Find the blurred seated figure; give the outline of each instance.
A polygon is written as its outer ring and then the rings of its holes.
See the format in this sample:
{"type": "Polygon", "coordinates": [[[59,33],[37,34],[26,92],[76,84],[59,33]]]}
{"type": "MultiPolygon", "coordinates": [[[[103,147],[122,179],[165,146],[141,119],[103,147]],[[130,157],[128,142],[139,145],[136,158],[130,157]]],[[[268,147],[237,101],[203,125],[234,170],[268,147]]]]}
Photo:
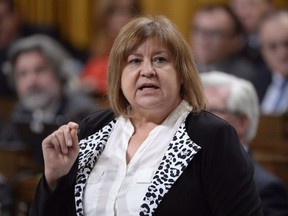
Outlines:
{"type": "Polygon", "coordinates": [[[275,11],[264,18],[259,27],[259,35],[263,57],[271,71],[272,75],[272,81],[268,87],[268,88],[261,104],[261,110],[263,114],[280,115],[288,113],[288,11],[275,11]]]}
{"type": "Polygon", "coordinates": [[[81,75],[82,85],[84,91],[101,95],[105,95],[107,92],[107,71],[108,59],[109,53],[115,38],[120,30],[128,21],[139,13],[139,6],[137,0],[103,0],[97,2],[95,13],[94,40],[91,46],[91,52],[90,57],[85,65],[81,75]]]}
{"type": "Polygon", "coordinates": [[[74,86],[74,78],[76,73],[73,72],[73,60],[65,50],[56,41],[49,37],[44,35],[36,35],[21,39],[14,43],[9,52],[9,61],[5,65],[8,74],[12,85],[14,85],[19,100],[12,113],[11,121],[13,128],[12,139],[16,136],[30,149],[32,149],[37,160],[42,162],[42,158],[41,143],[44,137],[53,131],[60,125],[73,121],[79,122],[83,117],[99,109],[94,100],[78,93],[74,86]]]}
{"type": "Polygon", "coordinates": [[[50,27],[46,26],[35,26],[29,25],[23,21],[21,16],[15,5],[13,0],[0,0],[0,95],[3,96],[8,96],[6,95],[13,96],[13,90],[9,86],[6,77],[3,72],[2,68],[3,64],[7,61],[7,53],[10,47],[17,39],[38,33],[44,33],[50,36],[56,37],[56,31],[50,27]]]}
{"type": "Polygon", "coordinates": [[[4,0],[0,0],[0,95],[4,95],[9,94],[12,92],[9,87],[8,82],[1,68],[2,64],[4,63],[6,59],[7,47],[9,46],[10,42],[14,40],[14,36],[13,36],[17,30],[18,26],[18,22],[16,18],[16,15],[14,11],[14,7],[12,1],[4,0]]]}
{"type": "Polygon", "coordinates": [[[260,22],[263,18],[274,10],[273,0],[230,0],[229,2],[231,7],[235,14],[237,16],[243,27],[244,32],[245,36],[245,43],[246,41],[245,47],[245,52],[248,56],[247,57],[254,61],[257,61],[261,59],[259,39],[257,33],[257,29],[260,22]]]}
{"type": "Polygon", "coordinates": [[[11,212],[12,202],[11,190],[9,186],[0,172],[0,215],[7,216],[5,215],[9,216],[11,212]]]}
{"type": "Polygon", "coordinates": [[[191,21],[191,44],[197,67],[201,73],[213,70],[219,70],[245,79],[254,82],[256,77],[257,71],[253,64],[245,59],[239,54],[244,45],[241,24],[230,8],[224,5],[209,5],[198,8],[191,21]]]}
{"type": "Polygon", "coordinates": [[[257,29],[259,24],[264,17],[270,13],[275,9],[273,2],[273,0],[230,0],[229,2],[231,7],[235,14],[238,18],[242,25],[244,30],[246,43],[246,55],[253,60],[257,60],[262,57],[260,57],[260,46],[259,39],[257,33],[257,29]]]}
{"type": "Polygon", "coordinates": [[[245,43],[244,48],[242,51],[242,55],[246,58],[253,62],[257,67],[259,72],[255,84],[260,103],[263,98],[268,86],[271,81],[271,73],[268,68],[262,57],[260,49],[260,44],[259,39],[257,33],[258,26],[261,20],[275,9],[273,2],[273,0],[229,0],[229,5],[236,15],[241,23],[244,31],[244,35],[245,43]]]}
{"type": "MultiPolygon", "coordinates": [[[[202,74],[201,76],[207,101],[207,109],[218,116],[229,122],[236,130],[238,134],[240,142],[248,153],[251,155],[249,148],[249,144],[256,135],[259,118],[259,104],[255,89],[250,82],[222,72],[212,71],[213,72],[202,74]]],[[[274,175],[263,168],[254,160],[254,179],[259,194],[262,201],[262,208],[265,216],[288,215],[288,192],[283,183],[274,175]]]]}

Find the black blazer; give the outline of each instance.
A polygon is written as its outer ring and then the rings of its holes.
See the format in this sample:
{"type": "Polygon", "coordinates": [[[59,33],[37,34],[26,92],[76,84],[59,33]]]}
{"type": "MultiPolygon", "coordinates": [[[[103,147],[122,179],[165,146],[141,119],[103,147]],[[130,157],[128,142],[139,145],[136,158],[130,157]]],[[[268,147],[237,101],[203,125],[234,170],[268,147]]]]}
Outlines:
{"type": "Polygon", "coordinates": [[[287,215],[288,216],[288,191],[286,185],[282,182],[276,176],[269,172],[265,169],[259,164],[255,161],[254,162],[254,179],[256,186],[257,190],[262,201],[262,205],[263,212],[265,216],[277,216],[275,215],[283,216],[287,215]]]}
{"type": "MultiPolygon", "coordinates": [[[[253,179],[253,165],[249,157],[240,144],[235,130],[226,122],[206,111],[196,114],[190,113],[175,135],[157,170],[139,209],[139,215],[172,216],[186,216],[258,216],[263,215],[260,205],[260,200],[253,179]]],[[[68,175],[64,176],[54,192],[50,193],[43,176],[36,191],[35,199],[30,210],[30,216],[83,215],[82,202],[83,192],[89,173],[95,164],[90,161],[96,161],[105,147],[106,142],[116,120],[111,110],[104,110],[96,113],[84,119],[80,126],[79,136],[81,149],[77,160],[68,175]],[[90,151],[87,146],[93,146],[90,141],[96,139],[100,140],[90,151]]]]}

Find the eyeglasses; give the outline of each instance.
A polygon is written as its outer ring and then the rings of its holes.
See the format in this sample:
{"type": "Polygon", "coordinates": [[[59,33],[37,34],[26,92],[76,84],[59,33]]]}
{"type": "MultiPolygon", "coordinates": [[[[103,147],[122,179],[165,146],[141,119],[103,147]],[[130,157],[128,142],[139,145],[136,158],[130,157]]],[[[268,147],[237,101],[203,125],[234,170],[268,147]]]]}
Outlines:
{"type": "Polygon", "coordinates": [[[192,28],[192,34],[198,36],[204,36],[208,37],[212,39],[222,39],[230,37],[236,34],[230,31],[225,31],[217,29],[207,29],[201,28],[196,26],[192,28]]]}
{"type": "Polygon", "coordinates": [[[272,52],[278,51],[280,47],[286,48],[284,49],[288,50],[288,37],[287,39],[282,41],[276,42],[270,42],[262,45],[262,48],[272,52]]]}

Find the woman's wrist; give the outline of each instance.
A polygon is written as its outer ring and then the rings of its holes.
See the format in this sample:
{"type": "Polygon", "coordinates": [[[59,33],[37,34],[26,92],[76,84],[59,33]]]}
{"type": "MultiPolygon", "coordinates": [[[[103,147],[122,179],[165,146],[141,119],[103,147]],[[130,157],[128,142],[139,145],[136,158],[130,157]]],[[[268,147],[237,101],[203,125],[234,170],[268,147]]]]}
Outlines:
{"type": "Polygon", "coordinates": [[[53,192],[56,188],[58,184],[59,180],[59,178],[56,178],[52,176],[45,172],[44,174],[47,185],[50,191],[53,192]]]}

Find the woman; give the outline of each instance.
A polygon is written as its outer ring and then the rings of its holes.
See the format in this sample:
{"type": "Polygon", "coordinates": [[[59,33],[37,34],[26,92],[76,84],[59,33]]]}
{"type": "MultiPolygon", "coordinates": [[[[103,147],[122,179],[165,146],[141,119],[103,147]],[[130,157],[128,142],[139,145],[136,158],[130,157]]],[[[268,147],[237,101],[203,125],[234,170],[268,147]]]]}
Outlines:
{"type": "Polygon", "coordinates": [[[138,0],[98,0],[95,8],[94,15],[94,26],[93,30],[94,34],[94,39],[91,46],[91,56],[85,64],[81,76],[81,85],[84,91],[96,94],[97,95],[107,95],[107,78],[108,56],[114,41],[117,35],[121,29],[128,21],[140,13],[140,6],[138,0]]]}
{"type": "Polygon", "coordinates": [[[116,39],[110,54],[109,69],[109,90],[108,95],[112,110],[104,110],[89,116],[82,121],[77,137],[78,125],[72,122],[62,126],[42,142],[45,162],[45,171],[36,193],[36,198],[31,209],[31,215],[165,215],[234,216],[248,216],[261,215],[260,201],[253,182],[252,164],[241,149],[234,129],[227,123],[209,113],[202,110],[205,104],[202,87],[190,53],[189,47],[179,32],[165,17],[141,17],[133,20],[123,27],[116,39]]]}

